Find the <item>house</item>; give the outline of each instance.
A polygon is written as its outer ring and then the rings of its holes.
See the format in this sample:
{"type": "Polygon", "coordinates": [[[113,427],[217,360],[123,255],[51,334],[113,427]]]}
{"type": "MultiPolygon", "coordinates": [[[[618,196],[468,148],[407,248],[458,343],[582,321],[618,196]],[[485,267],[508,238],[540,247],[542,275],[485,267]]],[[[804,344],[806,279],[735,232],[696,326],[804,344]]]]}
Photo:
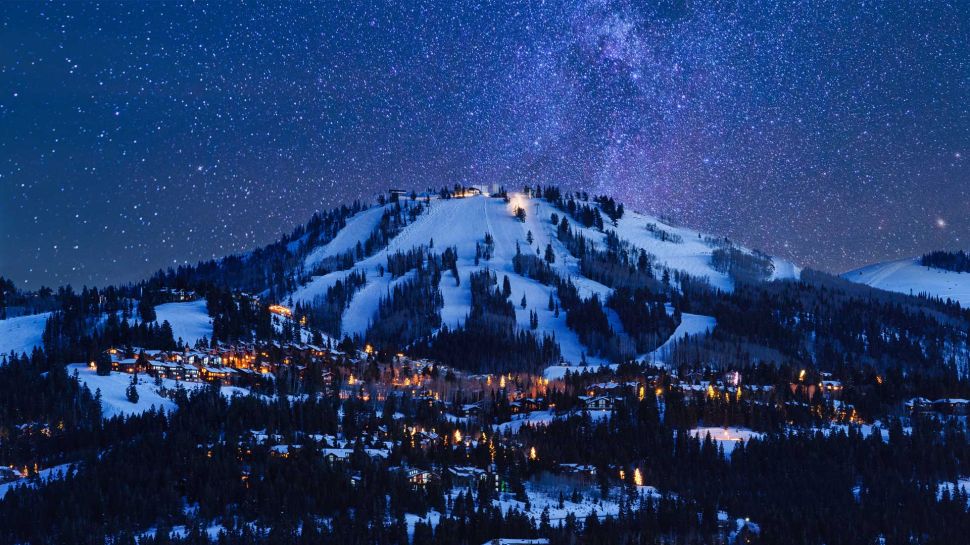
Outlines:
{"type": "Polygon", "coordinates": [[[843,389],[843,386],[841,382],[837,380],[822,380],[821,383],[821,387],[826,396],[834,398],[840,397],[843,389]]]}
{"type": "Polygon", "coordinates": [[[434,471],[415,469],[409,469],[407,472],[408,479],[412,486],[417,487],[423,487],[429,484],[435,483],[440,481],[440,475],[434,471]]]}
{"type": "Polygon", "coordinates": [[[486,472],[482,469],[470,466],[457,466],[448,468],[448,472],[454,486],[463,488],[468,487],[477,486],[478,482],[486,478],[486,472]]]}
{"type": "Polygon", "coordinates": [[[970,400],[959,398],[944,398],[932,401],[932,406],[933,410],[941,414],[959,416],[967,415],[970,408],[970,400]]]}
{"type": "Polygon", "coordinates": [[[588,397],[583,401],[585,409],[592,410],[612,410],[614,401],[613,398],[609,396],[595,396],[593,397],[588,397]]]}
{"type": "Polygon", "coordinates": [[[205,365],[200,368],[200,374],[203,379],[207,381],[213,381],[220,380],[226,383],[230,383],[233,381],[236,371],[231,368],[212,365],[205,365]]]}
{"type": "Polygon", "coordinates": [[[179,364],[158,360],[150,360],[148,363],[148,372],[153,376],[158,376],[164,378],[177,378],[180,373],[182,368],[179,364]]]}
{"type": "Polygon", "coordinates": [[[903,404],[910,412],[924,412],[932,409],[932,402],[928,399],[921,397],[916,397],[910,399],[903,404]]]}
{"type": "Polygon", "coordinates": [[[117,371],[131,373],[137,372],[138,368],[137,360],[134,358],[126,358],[112,362],[112,370],[117,371]]]}

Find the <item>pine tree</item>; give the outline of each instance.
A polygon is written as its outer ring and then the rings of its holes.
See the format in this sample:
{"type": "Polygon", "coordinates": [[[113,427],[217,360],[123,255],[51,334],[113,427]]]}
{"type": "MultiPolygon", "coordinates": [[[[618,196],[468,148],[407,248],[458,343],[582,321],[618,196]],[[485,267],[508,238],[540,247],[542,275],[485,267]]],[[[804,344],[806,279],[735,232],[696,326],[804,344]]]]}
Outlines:
{"type": "Polygon", "coordinates": [[[139,395],[136,387],[137,381],[137,372],[132,377],[131,383],[129,385],[126,390],[126,398],[132,403],[138,403],[139,399],[139,395]]]}

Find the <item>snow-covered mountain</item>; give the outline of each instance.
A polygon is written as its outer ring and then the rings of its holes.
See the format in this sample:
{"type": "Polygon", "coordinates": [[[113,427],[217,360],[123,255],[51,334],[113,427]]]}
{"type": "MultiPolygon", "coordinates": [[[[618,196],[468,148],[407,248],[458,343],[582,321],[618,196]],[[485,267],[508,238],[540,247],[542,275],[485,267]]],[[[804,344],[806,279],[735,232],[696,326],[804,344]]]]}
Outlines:
{"type": "Polygon", "coordinates": [[[950,271],[921,265],[918,257],[873,264],[843,274],[842,277],[850,281],[867,285],[875,288],[912,295],[926,295],[955,301],[964,307],[970,306],[970,273],[950,271]]]}
{"type": "MultiPolygon", "coordinates": [[[[579,262],[558,238],[553,216],[568,217],[567,213],[545,200],[514,192],[507,201],[493,196],[479,195],[463,198],[419,200],[426,208],[379,252],[354,262],[353,267],[314,276],[287,297],[294,304],[310,304],[338,282],[346,280],[350,274],[364,272],[367,283],[355,292],[341,318],[342,334],[352,336],[365,334],[377,311],[379,302],[397,286],[411,278],[406,274],[395,278],[384,272],[390,255],[422,246],[433,246],[437,253],[449,248],[457,249],[459,284],[449,274],[442,278],[439,286],[444,302],[441,312],[442,324],[454,328],[462,325],[471,310],[470,274],[485,268],[495,272],[500,282],[507,276],[511,285],[517,325],[523,330],[529,329],[532,311],[538,315],[538,332],[554,334],[566,363],[575,363],[585,359],[592,364],[606,363],[590,356],[575,332],[566,326],[566,314],[548,309],[548,300],[557,298],[556,289],[515,272],[513,258],[518,251],[544,257],[548,244],[556,255],[551,267],[562,277],[571,279],[583,297],[598,295],[605,302],[612,288],[581,275],[579,262]],[[476,264],[476,247],[483,243],[487,232],[495,240],[491,257],[476,264]],[[525,210],[525,218],[516,217],[516,209],[525,210]],[[527,302],[525,309],[519,303],[524,296],[527,302]]],[[[703,278],[718,290],[731,291],[735,283],[724,267],[716,268],[712,258],[716,250],[729,248],[747,255],[755,254],[730,242],[695,231],[669,225],[651,216],[627,211],[614,226],[607,218],[603,230],[584,226],[570,217],[570,225],[598,248],[605,248],[608,231],[612,230],[626,243],[649,254],[659,279],[664,269],[685,272],[696,278],[703,278]]],[[[311,250],[303,263],[305,271],[311,271],[327,259],[346,254],[365,242],[378,226],[387,204],[366,209],[348,218],[345,227],[325,244],[311,250]]],[[[768,279],[796,278],[801,270],[789,262],[756,254],[768,261],[768,279]]],[[[612,309],[606,308],[610,324],[615,331],[623,331],[620,319],[612,309]]],[[[698,323],[710,324],[714,321],[701,319],[698,323]]],[[[583,203],[599,208],[590,201],[583,203]]]]}

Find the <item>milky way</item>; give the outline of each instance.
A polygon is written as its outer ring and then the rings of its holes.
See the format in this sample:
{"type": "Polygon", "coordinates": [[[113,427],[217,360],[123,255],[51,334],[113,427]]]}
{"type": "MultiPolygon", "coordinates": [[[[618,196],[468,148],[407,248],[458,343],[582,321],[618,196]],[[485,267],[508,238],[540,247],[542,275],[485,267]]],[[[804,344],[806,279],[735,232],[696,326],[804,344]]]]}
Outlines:
{"type": "Polygon", "coordinates": [[[182,5],[158,2],[102,5],[9,3],[0,15],[0,273],[25,286],[111,283],[138,279],[157,268],[239,252],[273,240],[318,211],[396,186],[420,189],[455,183],[553,184],[617,196],[630,206],[732,238],[811,267],[837,272],[862,264],[942,248],[964,248],[970,233],[970,9],[967,2],[855,3],[842,0],[806,2],[780,7],[771,2],[405,3],[182,5]]]}

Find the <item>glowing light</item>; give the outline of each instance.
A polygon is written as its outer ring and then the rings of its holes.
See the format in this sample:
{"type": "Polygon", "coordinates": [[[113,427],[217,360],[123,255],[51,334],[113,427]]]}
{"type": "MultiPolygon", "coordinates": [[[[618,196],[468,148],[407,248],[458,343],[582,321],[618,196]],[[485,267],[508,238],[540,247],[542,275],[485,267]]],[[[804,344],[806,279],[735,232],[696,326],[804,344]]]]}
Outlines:
{"type": "Polygon", "coordinates": [[[269,306],[268,310],[272,313],[280,315],[287,317],[292,317],[292,311],[288,307],[281,305],[274,304],[269,306]]]}
{"type": "Polygon", "coordinates": [[[537,460],[537,453],[535,448],[534,446],[530,448],[529,457],[530,460],[537,460]]]}
{"type": "Polygon", "coordinates": [[[799,381],[804,381],[807,373],[805,369],[802,369],[799,374],[799,381]]]}
{"type": "Polygon", "coordinates": [[[460,431],[461,430],[456,429],[454,435],[454,440],[456,444],[461,443],[462,439],[462,435],[460,431]]]}
{"type": "Polygon", "coordinates": [[[634,478],[634,484],[637,486],[643,486],[643,478],[639,468],[635,468],[634,473],[633,480],[634,478]]]}

